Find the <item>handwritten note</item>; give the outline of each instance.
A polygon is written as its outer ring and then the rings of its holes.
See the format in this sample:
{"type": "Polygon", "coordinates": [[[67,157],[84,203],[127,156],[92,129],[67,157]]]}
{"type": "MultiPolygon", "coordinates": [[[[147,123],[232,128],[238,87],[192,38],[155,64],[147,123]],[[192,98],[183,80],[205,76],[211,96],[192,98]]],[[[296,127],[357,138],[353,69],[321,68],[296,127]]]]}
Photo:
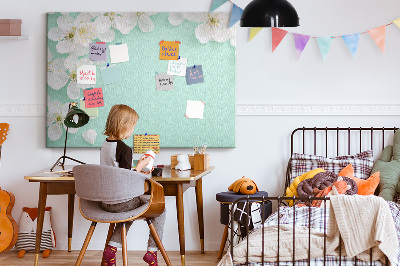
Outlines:
{"type": "Polygon", "coordinates": [[[105,85],[113,83],[118,82],[121,80],[121,76],[120,71],[118,65],[111,65],[108,67],[99,68],[102,76],[103,84],[105,85]]]}
{"type": "Polygon", "coordinates": [[[157,74],[156,75],[156,87],[157,91],[172,90],[174,89],[174,76],[166,74],[167,73],[159,73],[157,74]]]}
{"type": "Polygon", "coordinates": [[[187,104],[185,117],[188,118],[194,118],[203,119],[204,109],[205,103],[202,101],[197,101],[187,100],[187,104]]]}
{"type": "Polygon", "coordinates": [[[77,83],[80,84],[96,84],[96,66],[92,65],[84,65],[82,66],[77,68],[77,83]]]}
{"type": "Polygon", "coordinates": [[[159,59],[162,60],[178,60],[179,56],[179,48],[180,42],[176,41],[166,41],[162,40],[159,44],[160,46],[160,50],[159,59]]]}
{"type": "Polygon", "coordinates": [[[125,62],[129,61],[129,56],[128,47],[126,43],[122,44],[114,45],[109,45],[111,63],[118,63],[125,62]]]}
{"type": "Polygon", "coordinates": [[[168,65],[167,74],[171,75],[184,76],[182,77],[186,76],[187,60],[187,58],[181,58],[177,60],[169,60],[168,65]]]}
{"type": "Polygon", "coordinates": [[[90,43],[89,48],[89,59],[93,61],[106,61],[107,59],[107,44],[103,43],[90,43]]]}
{"type": "Polygon", "coordinates": [[[187,67],[186,73],[186,77],[187,85],[197,84],[200,83],[204,82],[204,79],[202,67],[201,65],[196,65],[192,67],[187,67]]]}
{"type": "Polygon", "coordinates": [[[91,108],[104,106],[104,102],[103,97],[102,88],[95,88],[91,89],[88,89],[84,90],[85,104],[85,108],[91,108]]]}
{"type": "Polygon", "coordinates": [[[151,150],[155,153],[159,153],[160,143],[159,135],[134,135],[134,153],[144,153],[148,151],[149,150],[151,150]]]}

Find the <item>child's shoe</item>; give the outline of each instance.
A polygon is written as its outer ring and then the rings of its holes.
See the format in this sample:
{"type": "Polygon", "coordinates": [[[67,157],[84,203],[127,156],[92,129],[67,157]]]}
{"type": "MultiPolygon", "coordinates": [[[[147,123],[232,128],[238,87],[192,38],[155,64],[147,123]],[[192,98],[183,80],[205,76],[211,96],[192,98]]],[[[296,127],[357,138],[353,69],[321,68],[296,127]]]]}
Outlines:
{"type": "Polygon", "coordinates": [[[157,251],[146,251],[148,252],[144,255],[143,260],[151,266],[158,266],[157,255],[157,251]]]}
{"type": "Polygon", "coordinates": [[[103,253],[104,265],[107,266],[116,266],[116,256],[117,248],[109,245],[104,251],[103,253]]]}

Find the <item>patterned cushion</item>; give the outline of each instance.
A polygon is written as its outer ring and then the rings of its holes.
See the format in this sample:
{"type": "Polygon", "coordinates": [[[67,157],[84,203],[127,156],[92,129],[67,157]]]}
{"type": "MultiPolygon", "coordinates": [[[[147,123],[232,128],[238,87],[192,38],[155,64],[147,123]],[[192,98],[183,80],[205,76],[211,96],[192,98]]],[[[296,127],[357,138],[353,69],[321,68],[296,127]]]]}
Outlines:
{"type": "Polygon", "coordinates": [[[313,169],[317,168],[321,168],[327,171],[338,173],[345,167],[349,164],[352,164],[354,168],[354,176],[361,179],[367,179],[370,175],[371,170],[373,166],[373,154],[372,150],[368,150],[355,155],[340,156],[332,158],[328,158],[321,156],[303,154],[293,153],[291,160],[291,166],[290,183],[298,176],[313,169]]]}

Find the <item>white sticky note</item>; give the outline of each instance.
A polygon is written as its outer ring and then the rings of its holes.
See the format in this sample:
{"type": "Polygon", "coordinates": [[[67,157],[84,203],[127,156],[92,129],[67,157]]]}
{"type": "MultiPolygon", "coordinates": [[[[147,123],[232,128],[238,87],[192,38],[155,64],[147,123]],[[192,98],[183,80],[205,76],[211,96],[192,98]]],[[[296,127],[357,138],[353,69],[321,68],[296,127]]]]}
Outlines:
{"type": "Polygon", "coordinates": [[[184,115],[188,118],[194,118],[203,119],[204,108],[205,104],[203,101],[197,101],[187,100],[186,114],[184,115]]]}
{"type": "Polygon", "coordinates": [[[169,60],[168,65],[167,74],[169,75],[186,76],[187,60],[187,58],[182,58],[178,60],[169,60]]]}
{"type": "Polygon", "coordinates": [[[129,61],[129,58],[128,47],[126,43],[122,44],[116,45],[109,45],[111,63],[116,63],[125,62],[129,61]]]}
{"type": "Polygon", "coordinates": [[[96,66],[94,65],[84,65],[82,66],[77,68],[77,83],[80,84],[96,84],[96,66]]]}

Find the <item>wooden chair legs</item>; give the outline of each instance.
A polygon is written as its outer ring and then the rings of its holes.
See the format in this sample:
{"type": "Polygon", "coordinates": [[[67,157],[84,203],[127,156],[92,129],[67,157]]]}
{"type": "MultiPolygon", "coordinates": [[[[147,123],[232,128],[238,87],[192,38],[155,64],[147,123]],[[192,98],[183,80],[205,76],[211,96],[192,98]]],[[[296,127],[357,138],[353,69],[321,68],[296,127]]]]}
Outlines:
{"type": "Polygon", "coordinates": [[[92,223],[90,227],[84,242],[77,260],[75,266],[79,266],[80,265],[82,261],[87,248],[94,231],[97,224],[97,222],[92,222],[92,223]]]}
{"type": "Polygon", "coordinates": [[[227,239],[228,235],[228,229],[229,229],[228,225],[225,225],[225,227],[223,235],[221,242],[220,249],[218,255],[218,259],[221,259],[227,239]]]}
{"type": "MultiPolygon", "coordinates": [[[[104,250],[107,248],[109,242],[114,231],[115,225],[115,223],[110,223],[110,224],[106,240],[104,250]]],[[[104,258],[102,258],[101,266],[104,266],[104,258]]]]}
{"type": "Polygon", "coordinates": [[[164,260],[168,266],[172,266],[172,265],[168,256],[163,245],[155,228],[151,220],[147,219],[145,220],[147,221],[150,231],[150,232],[154,239],[164,259],[164,260]]]}
{"type": "Polygon", "coordinates": [[[124,221],[122,224],[121,222],[121,234],[122,246],[122,250],[123,266],[128,266],[127,246],[126,233],[126,225],[124,221]]]}

